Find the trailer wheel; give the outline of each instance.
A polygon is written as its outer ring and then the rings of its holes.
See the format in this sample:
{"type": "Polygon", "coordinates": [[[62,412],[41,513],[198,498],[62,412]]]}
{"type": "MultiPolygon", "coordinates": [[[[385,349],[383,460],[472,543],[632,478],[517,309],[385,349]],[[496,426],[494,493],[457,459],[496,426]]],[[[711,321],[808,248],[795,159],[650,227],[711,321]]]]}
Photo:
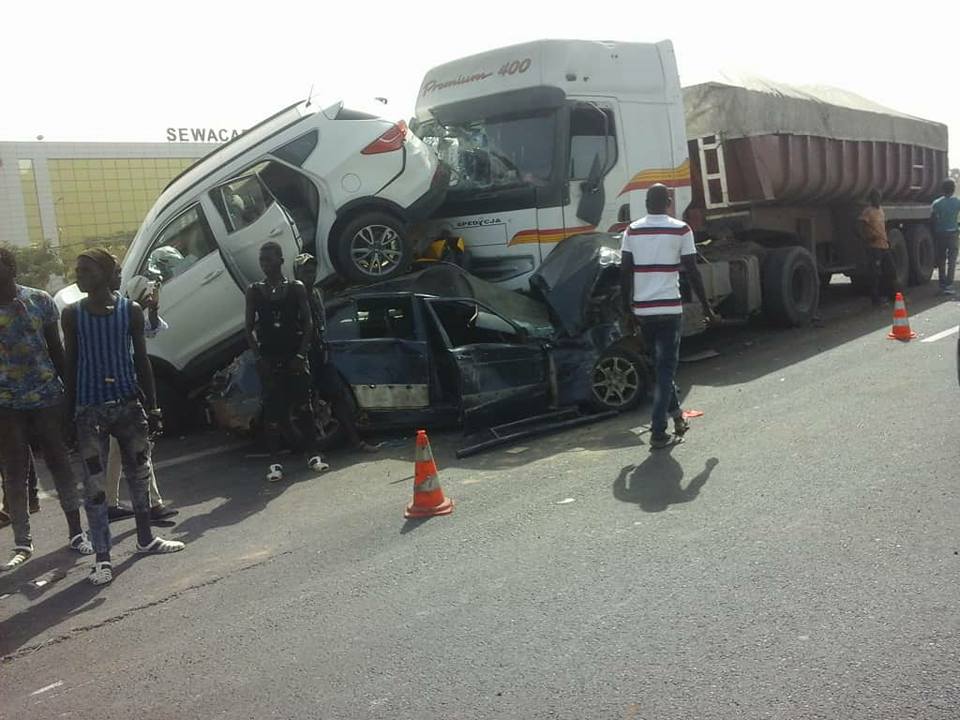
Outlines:
{"type": "Polygon", "coordinates": [[[787,326],[799,326],[809,323],[816,314],[819,303],[820,288],[815,259],[807,250],[798,246],[790,246],[771,249],[764,260],[762,282],[763,307],[767,317],[776,323],[787,326]]]}
{"type": "Polygon", "coordinates": [[[928,283],[932,276],[935,263],[935,248],[933,236],[928,226],[924,224],[912,224],[907,227],[906,238],[909,261],[909,276],[911,285],[922,285],[928,283]]]}
{"type": "Polygon", "coordinates": [[[591,373],[591,383],[592,389],[591,406],[598,411],[626,411],[634,408],[640,403],[647,393],[649,385],[649,377],[647,365],[641,356],[621,348],[611,348],[604,352],[597,361],[591,373]]]}

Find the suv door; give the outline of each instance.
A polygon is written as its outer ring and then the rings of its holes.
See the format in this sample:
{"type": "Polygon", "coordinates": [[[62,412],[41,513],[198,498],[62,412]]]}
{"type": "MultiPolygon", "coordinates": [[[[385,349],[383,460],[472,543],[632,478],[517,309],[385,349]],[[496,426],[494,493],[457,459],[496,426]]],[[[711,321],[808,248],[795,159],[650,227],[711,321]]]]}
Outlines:
{"type": "Polygon", "coordinates": [[[425,303],[445,338],[447,356],[459,372],[462,421],[466,430],[486,428],[546,410],[551,401],[549,363],[547,352],[541,341],[529,340],[523,331],[501,316],[473,300],[426,299],[425,303]]]}
{"type": "Polygon", "coordinates": [[[292,279],[293,260],[301,250],[299,235],[288,214],[274,198],[255,171],[251,171],[211,190],[203,202],[210,202],[213,229],[226,266],[239,287],[245,291],[249,285],[264,278],[259,263],[259,252],[263,244],[269,241],[277,242],[283,250],[285,274],[292,279]]]}
{"type": "Polygon", "coordinates": [[[196,204],[186,209],[164,226],[156,236],[138,266],[137,272],[158,284],[160,291],[160,314],[170,328],[147,341],[150,355],[166,360],[180,371],[202,354],[243,331],[244,319],[244,296],[225,268],[212,232],[202,208],[196,204]]]}

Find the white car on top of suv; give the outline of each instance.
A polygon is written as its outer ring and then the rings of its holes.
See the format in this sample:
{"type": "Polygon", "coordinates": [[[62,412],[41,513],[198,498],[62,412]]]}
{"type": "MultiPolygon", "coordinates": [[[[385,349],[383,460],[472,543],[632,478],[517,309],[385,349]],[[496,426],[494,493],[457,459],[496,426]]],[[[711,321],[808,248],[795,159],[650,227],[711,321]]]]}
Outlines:
{"type": "MultiPolygon", "coordinates": [[[[260,245],[271,239],[283,247],[289,276],[296,253],[309,252],[317,256],[322,276],[336,273],[357,284],[383,280],[406,271],[414,258],[409,226],[427,217],[443,201],[448,178],[434,153],[407,129],[405,122],[392,123],[376,116],[347,109],[342,102],[321,110],[308,101],[290,106],[205,156],[169,183],[146,216],[122,263],[122,283],[139,274],[160,284],[160,312],[170,329],[147,341],[168,423],[173,425],[188,412],[187,395],[243,349],[244,293],[247,286],[262,277],[258,259],[260,245]]],[[[60,307],[81,297],[74,284],[56,294],[60,307]]]]}

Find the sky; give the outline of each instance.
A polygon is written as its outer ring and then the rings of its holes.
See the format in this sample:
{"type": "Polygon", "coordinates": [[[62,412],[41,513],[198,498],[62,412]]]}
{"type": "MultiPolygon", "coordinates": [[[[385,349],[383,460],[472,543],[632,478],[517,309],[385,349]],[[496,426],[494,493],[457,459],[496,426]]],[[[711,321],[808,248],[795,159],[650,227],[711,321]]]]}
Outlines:
{"type": "Polygon", "coordinates": [[[473,3],[407,3],[369,0],[310,2],[197,2],[140,0],[71,2],[36,0],[4,3],[4,38],[0,46],[0,140],[65,140],[166,141],[168,127],[245,128],[311,92],[319,100],[389,98],[379,113],[392,119],[410,118],[423,73],[437,64],[496,47],[547,37],[647,42],[669,39],[674,43],[683,85],[714,78],[722,72],[755,75],[793,84],[829,84],[849,90],[902,112],[946,123],[957,142],[951,153],[952,166],[960,165],[960,2],[916,0],[897,13],[884,10],[882,4],[845,0],[776,3],[747,0],[663,2],[644,0],[543,3],[493,0],[473,3]]]}

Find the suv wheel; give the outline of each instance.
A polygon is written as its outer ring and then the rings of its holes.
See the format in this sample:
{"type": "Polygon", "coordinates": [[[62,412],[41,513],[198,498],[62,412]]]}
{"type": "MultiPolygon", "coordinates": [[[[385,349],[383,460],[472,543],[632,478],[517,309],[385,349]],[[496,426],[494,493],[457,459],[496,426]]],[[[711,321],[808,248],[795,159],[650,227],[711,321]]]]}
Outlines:
{"type": "Polygon", "coordinates": [[[412,264],[413,254],[411,244],[402,223],[395,217],[385,212],[373,211],[359,215],[345,225],[334,241],[331,255],[335,259],[338,271],[352,282],[367,284],[391,278],[407,271],[412,264]]]}

